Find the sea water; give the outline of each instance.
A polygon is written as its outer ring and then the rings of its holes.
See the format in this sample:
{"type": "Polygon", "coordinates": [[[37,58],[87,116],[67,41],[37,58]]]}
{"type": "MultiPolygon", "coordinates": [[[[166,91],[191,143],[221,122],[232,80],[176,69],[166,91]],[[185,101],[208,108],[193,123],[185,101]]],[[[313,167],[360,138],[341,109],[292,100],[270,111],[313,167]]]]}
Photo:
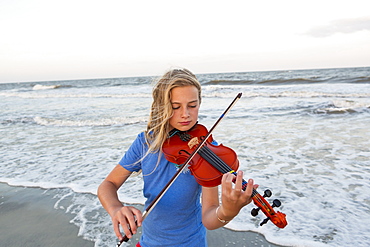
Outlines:
{"type": "MultiPolygon", "coordinates": [[[[199,122],[210,128],[237,94],[241,92],[243,96],[215,130],[213,136],[218,142],[235,150],[246,179],[253,178],[260,186],[258,190],[262,195],[265,188],[273,191],[272,199],[278,198],[283,204],[277,210],[286,214],[288,225],[282,230],[270,223],[260,227],[259,223],[264,219],[263,214],[253,218],[250,214],[253,204],[247,205],[227,227],[237,230],[250,230],[264,234],[268,241],[279,244],[301,246],[370,246],[370,193],[370,67],[358,68],[209,74],[196,75],[202,84],[203,99],[199,116],[199,122]]],[[[116,240],[109,217],[100,204],[96,196],[97,187],[123,155],[138,133],[146,128],[151,100],[151,93],[154,77],[125,78],[0,84],[0,164],[0,181],[13,185],[54,189],[58,200],[55,207],[75,215],[73,223],[80,227],[79,236],[95,241],[95,246],[113,246],[116,240]]],[[[142,188],[142,176],[130,177],[119,191],[119,198],[126,203],[143,203],[142,188]]]]}

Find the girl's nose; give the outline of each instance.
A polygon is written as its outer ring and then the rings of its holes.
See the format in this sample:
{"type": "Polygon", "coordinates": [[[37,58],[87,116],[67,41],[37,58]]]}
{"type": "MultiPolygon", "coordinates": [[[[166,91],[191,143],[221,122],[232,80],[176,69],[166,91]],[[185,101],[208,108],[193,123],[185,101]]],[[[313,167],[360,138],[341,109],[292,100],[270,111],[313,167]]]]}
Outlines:
{"type": "Polygon", "coordinates": [[[184,107],[181,113],[181,117],[188,117],[189,116],[189,112],[187,108],[185,107],[184,107]]]}

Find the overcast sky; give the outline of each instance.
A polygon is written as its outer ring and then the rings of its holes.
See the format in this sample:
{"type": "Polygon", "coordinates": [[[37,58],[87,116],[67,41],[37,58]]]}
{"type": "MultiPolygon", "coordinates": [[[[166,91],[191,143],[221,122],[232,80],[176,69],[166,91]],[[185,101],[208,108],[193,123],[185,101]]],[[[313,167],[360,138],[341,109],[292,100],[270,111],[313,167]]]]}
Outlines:
{"type": "Polygon", "coordinates": [[[0,82],[8,82],[104,78],[149,75],[159,75],[172,66],[187,67],[195,73],[205,73],[297,69],[370,66],[370,0],[303,0],[239,1],[235,0],[213,1],[192,0],[180,1],[171,0],[129,1],[119,0],[0,0],[0,82]]]}

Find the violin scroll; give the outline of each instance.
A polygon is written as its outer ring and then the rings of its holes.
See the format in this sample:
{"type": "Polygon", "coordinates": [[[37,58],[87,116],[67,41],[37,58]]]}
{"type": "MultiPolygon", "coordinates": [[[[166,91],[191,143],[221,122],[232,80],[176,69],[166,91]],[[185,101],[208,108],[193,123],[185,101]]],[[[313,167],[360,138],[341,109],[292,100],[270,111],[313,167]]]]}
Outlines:
{"type": "Polygon", "coordinates": [[[276,213],[273,208],[282,206],[281,205],[281,201],[277,199],[274,199],[272,205],[271,205],[263,198],[267,197],[271,197],[273,193],[269,190],[265,190],[263,195],[262,198],[260,194],[256,195],[252,198],[257,208],[253,208],[251,211],[251,215],[255,217],[256,216],[258,215],[259,210],[262,210],[266,216],[269,216],[261,222],[260,225],[261,226],[265,224],[270,220],[271,220],[273,224],[280,228],[284,228],[287,225],[286,216],[284,213],[277,211],[276,213]]]}

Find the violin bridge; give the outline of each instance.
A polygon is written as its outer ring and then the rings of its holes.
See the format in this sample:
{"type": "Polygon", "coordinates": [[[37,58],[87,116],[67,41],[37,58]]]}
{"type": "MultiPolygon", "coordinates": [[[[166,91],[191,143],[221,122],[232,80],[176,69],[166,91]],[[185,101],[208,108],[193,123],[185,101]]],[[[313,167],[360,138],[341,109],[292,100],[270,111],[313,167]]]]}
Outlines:
{"type": "Polygon", "coordinates": [[[195,146],[199,144],[199,141],[197,137],[195,137],[191,139],[188,143],[188,147],[191,149],[195,146]]]}

